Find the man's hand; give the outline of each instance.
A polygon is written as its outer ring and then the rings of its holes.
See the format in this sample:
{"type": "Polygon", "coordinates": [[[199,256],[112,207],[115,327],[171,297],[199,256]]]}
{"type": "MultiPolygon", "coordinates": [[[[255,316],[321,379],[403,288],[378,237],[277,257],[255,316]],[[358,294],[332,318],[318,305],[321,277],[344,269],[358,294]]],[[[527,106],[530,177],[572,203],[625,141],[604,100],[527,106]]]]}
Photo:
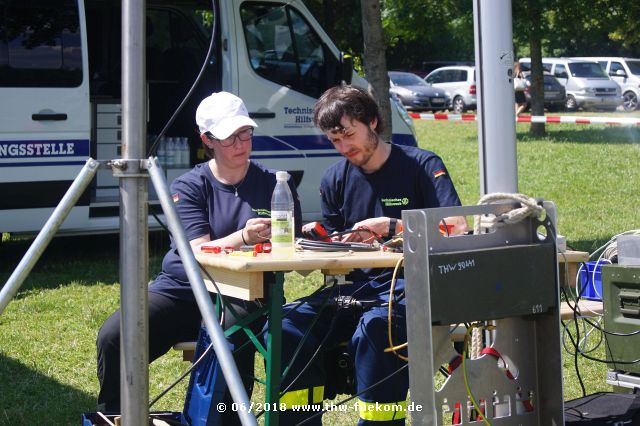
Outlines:
{"type": "MultiPolygon", "coordinates": [[[[444,218],[441,220],[444,221],[449,229],[448,233],[449,236],[454,235],[460,235],[465,233],[468,229],[466,218],[463,216],[458,216],[454,217],[450,217],[444,218]]],[[[447,234],[445,231],[444,235],[447,236],[447,234]]]]}
{"type": "Polygon", "coordinates": [[[390,218],[386,217],[377,217],[368,219],[355,223],[352,228],[354,231],[359,228],[363,228],[362,231],[353,232],[340,237],[335,237],[334,240],[345,242],[370,242],[377,236],[387,236],[389,229],[390,218]],[[367,230],[373,231],[371,233],[367,230]]]}

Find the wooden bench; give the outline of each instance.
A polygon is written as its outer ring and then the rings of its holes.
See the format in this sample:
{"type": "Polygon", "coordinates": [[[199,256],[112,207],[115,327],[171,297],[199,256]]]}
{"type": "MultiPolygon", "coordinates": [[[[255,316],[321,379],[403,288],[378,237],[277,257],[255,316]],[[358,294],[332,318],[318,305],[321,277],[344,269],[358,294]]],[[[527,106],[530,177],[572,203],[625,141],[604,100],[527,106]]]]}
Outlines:
{"type": "MultiPolygon", "coordinates": [[[[603,313],[603,303],[600,301],[585,300],[581,300],[578,305],[577,309],[578,313],[578,316],[587,317],[592,317],[604,314],[603,313]]],[[[561,304],[560,313],[561,319],[565,321],[573,319],[574,315],[573,311],[567,302],[562,302],[561,304]]],[[[574,306],[573,302],[570,306],[574,306]]]]}
{"type": "Polygon", "coordinates": [[[188,342],[182,342],[176,343],[172,348],[177,351],[182,351],[183,361],[187,361],[192,362],[194,361],[196,346],[197,342],[193,341],[188,342]]]}

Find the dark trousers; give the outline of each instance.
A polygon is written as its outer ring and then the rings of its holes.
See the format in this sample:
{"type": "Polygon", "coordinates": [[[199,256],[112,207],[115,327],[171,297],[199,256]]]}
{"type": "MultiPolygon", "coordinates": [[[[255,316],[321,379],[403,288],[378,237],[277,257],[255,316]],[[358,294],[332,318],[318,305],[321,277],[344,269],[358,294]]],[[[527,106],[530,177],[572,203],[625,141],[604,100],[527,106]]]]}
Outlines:
{"type": "MultiPolygon", "coordinates": [[[[347,343],[346,351],[354,364],[356,387],[360,400],[372,403],[394,403],[406,400],[409,384],[408,370],[393,374],[406,363],[392,353],[383,351],[389,346],[388,335],[387,306],[374,306],[354,315],[354,311],[342,310],[321,306],[331,290],[327,290],[311,298],[303,298],[304,303],[298,306],[297,302],[284,306],[284,313],[289,312],[282,322],[282,362],[283,368],[290,362],[300,342],[313,322],[316,321],[307,337],[299,354],[282,384],[284,388],[288,387],[293,379],[297,379],[289,390],[310,389],[327,384],[327,375],[335,374],[335,371],[328,371],[323,364],[321,353],[316,355],[320,344],[326,350],[343,342],[347,343]],[[308,363],[315,356],[315,361],[308,363]]],[[[394,344],[406,342],[406,309],[404,301],[394,304],[392,328],[394,344]]],[[[316,413],[286,410],[280,413],[280,425],[295,425],[316,413]]],[[[373,421],[360,418],[358,425],[363,426],[376,425],[397,426],[405,424],[404,418],[384,421],[373,421]]],[[[314,426],[323,424],[319,416],[306,424],[314,426]]],[[[400,350],[402,354],[406,356],[406,350],[400,350]]],[[[366,294],[361,300],[368,300],[366,294]]]]}
{"type": "MultiPolygon", "coordinates": [[[[196,341],[202,320],[200,312],[195,301],[182,301],[149,291],[148,295],[149,327],[149,358],[151,362],[163,355],[175,344],[182,341],[196,341]]],[[[97,352],[97,371],[100,387],[98,398],[98,410],[106,412],[120,412],[120,309],[107,319],[99,331],[96,342],[97,352]]],[[[253,384],[253,372],[255,348],[251,345],[246,345],[243,349],[233,354],[248,394],[251,395],[253,384]]],[[[225,298],[226,306],[232,305],[239,319],[258,309],[257,303],[231,298],[225,298]]],[[[246,333],[237,332],[229,339],[236,349],[247,341],[246,333]]],[[[236,413],[229,409],[223,419],[224,424],[240,424],[236,413]]],[[[224,329],[232,326],[237,322],[236,317],[226,308],[224,329]]],[[[252,322],[251,329],[258,333],[263,327],[264,319],[252,322]]],[[[224,402],[233,402],[228,391],[224,402]]]]}

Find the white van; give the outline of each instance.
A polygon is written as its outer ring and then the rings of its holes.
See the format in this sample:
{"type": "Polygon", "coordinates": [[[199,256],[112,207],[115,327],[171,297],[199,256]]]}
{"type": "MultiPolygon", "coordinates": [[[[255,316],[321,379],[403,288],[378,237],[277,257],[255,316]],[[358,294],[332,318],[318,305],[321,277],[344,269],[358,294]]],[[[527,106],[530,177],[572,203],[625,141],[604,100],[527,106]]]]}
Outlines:
{"type": "MultiPolygon", "coordinates": [[[[596,109],[610,111],[615,111],[622,103],[620,87],[613,81],[609,77],[598,63],[593,61],[584,61],[568,58],[542,58],[543,70],[551,73],[566,89],[566,99],[565,106],[568,111],[574,111],[580,108],[585,109],[596,109]]],[[[530,58],[520,58],[523,70],[530,71],[530,58]]]]}
{"type": "MultiPolygon", "coordinates": [[[[332,146],[312,124],[313,107],[320,93],[346,79],[366,88],[366,82],[355,73],[301,1],[269,1],[216,0],[213,12],[209,0],[148,0],[146,4],[148,128],[149,140],[159,133],[189,89],[204,60],[209,45],[212,22],[215,22],[214,50],[203,79],[181,113],[167,132],[172,150],[189,148],[189,157],[168,166],[167,175],[169,181],[204,159],[194,120],[195,110],[200,100],[215,91],[225,90],[241,96],[258,125],[253,140],[253,158],[272,168],[289,171],[298,185],[305,221],[320,217],[318,188],[323,171],[340,157],[332,146]]],[[[121,19],[120,2],[111,0],[5,0],[0,20],[0,105],[0,232],[33,233],[40,229],[89,157],[104,160],[119,158],[121,146],[121,19]]],[[[60,234],[112,232],[118,230],[119,199],[118,182],[110,170],[101,170],[62,226],[60,234]]],[[[410,118],[394,108],[392,128],[394,143],[415,145],[416,141],[410,118]]],[[[150,212],[159,211],[159,205],[150,187],[150,212]]]]}
{"type": "Polygon", "coordinates": [[[635,111],[638,107],[638,100],[640,97],[640,59],[617,57],[582,57],[573,59],[597,61],[609,76],[614,81],[620,86],[623,98],[623,106],[626,111],[635,111]]]}

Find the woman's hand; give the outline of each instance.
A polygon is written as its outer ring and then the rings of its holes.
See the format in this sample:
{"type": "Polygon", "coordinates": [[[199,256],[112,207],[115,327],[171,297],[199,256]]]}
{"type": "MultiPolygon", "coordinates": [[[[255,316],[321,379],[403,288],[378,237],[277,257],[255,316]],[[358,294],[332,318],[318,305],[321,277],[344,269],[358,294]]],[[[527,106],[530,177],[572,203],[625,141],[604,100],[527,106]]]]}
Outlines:
{"type": "Polygon", "coordinates": [[[242,231],[244,240],[247,244],[255,244],[265,242],[271,238],[271,218],[253,218],[248,220],[247,221],[245,227],[242,231]]]}

